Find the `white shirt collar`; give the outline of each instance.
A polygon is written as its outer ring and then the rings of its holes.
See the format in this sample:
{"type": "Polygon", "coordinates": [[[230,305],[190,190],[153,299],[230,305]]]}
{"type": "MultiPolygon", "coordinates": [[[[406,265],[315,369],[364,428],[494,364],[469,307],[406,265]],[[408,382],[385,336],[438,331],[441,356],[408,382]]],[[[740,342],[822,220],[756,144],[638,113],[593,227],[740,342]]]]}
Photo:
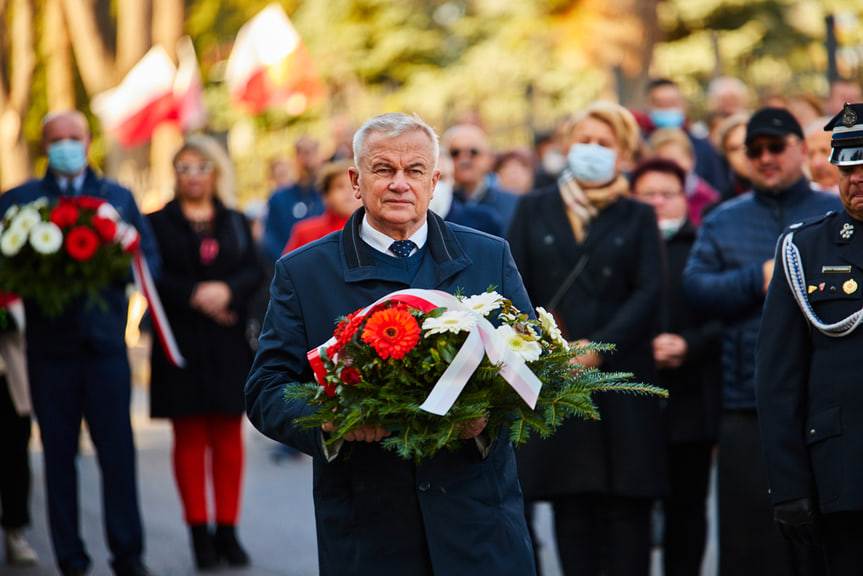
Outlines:
{"type": "MultiPolygon", "coordinates": [[[[360,238],[377,251],[393,256],[396,256],[389,248],[395,239],[373,228],[364,215],[361,225],[360,232],[360,238]]],[[[411,256],[424,246],[427,240],[428,234],[428,224],[426,220],[421,227],[412,235],[408,239],[414,242],[416,246],[411,253],[411,256]]]]}
{"type": "Polygon", "coordinates": [[[75,194],[79,194],[82,189],[83,191],[83,184],[86,177],[86,170],[83,171],[72,177],[63,176],[58,174],[55,177],[58,186],[63,193],[69,195],[75,194]]]}

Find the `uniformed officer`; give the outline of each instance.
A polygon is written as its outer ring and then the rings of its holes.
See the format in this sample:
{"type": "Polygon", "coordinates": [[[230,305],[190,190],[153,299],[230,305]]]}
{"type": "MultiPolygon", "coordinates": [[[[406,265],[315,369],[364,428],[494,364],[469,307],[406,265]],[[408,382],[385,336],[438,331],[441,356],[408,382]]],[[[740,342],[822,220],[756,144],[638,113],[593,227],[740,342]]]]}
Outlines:
{"type": "Polygon", "coordinates": [[[845,210],[791,226],[778,243],[773,279],[765,303],[757,352],[756,382],[758,414],[775,520],[782,533],[796,542],[822,545],[830,576],[863,573],[863,381],[863,329],[858,328],[863,320],[863,104],[845,104],[844,109],[826,125],[825,130],[832,130],[832,153],[829,161],[838,166],[840,196],[845,210]]]}

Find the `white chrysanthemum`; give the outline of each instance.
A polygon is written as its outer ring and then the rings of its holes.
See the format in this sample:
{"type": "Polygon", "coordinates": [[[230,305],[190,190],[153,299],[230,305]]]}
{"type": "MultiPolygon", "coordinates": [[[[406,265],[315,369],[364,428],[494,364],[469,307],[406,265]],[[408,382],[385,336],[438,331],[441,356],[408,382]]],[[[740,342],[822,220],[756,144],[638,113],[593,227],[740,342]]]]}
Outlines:
{"type": "Polygon", "coordinates": [[[25,234],[30,232],[33,228],[33,227],[42,222],[41,216],[37,210],[29,206],[24,206],[14,218],[10,226],[10,230],[16,228],[22,230],[25,234]]]}
{"type": "Polygon", "coordinates": [[[504,324],[496,328],[497,333],[504,341],[509,349],[518,354],[527,362],[535,361],[541,356],[542,349],[539,343],[529,339],[518,333],[510,325],[504,324]]]}
{"type": "Polygon", "coordinates": [[[12,219],[17,214],[19,210],[19,206],[15,204],[12,204],[7,210],[3,217],[5,221],[6,220],[12,219]]]}
{"type": "Polygon", "coordinates": [[[565,350],[569,350],[569,344],[563,337],[561,332],[553,316],[542,307],[537,307],[536,310],[543,332],[548,335],[551,341],[565,350]]]}
{"type": "Polygon", "coordinates": [[[470,312],[462,311],[448,310],[438,317],[425,319],[422,325],[422,329],[426,332],[426,337],[436,334],[441,334],[447,332],[456,333],[464,331],[470,331],[476,324],[476,316],[470,312]]]}
{"type": "Polygon", "coordinates": [[[30,203],[28,206],[38,210],[42,208],[47,207],[49,203],[47,198],[43,196],[30,203]]]}
{"type": "Polygon", "coordinates": [[[63,234],[59,227],[52,222],[38,223],[31,231],[29,240],[32,247],[38,252],[42,254],[52,254],[58,251],[63,243],[63,234]]]}
{"type": "Polygon", "coordinates": [[[16,227],[12,227],[5,232],[0,240],[0,252],[7,257],[12,257],[18,254],[25,243],[26,243],[28,234],[25,230],[16,227]]]}
{"type": "Polygon", "coordinates": [[[493,311],[501,306],[503,297],[495,291],[478,294],[465,299],[461,302],[469,309],[478,314],[485,317],[493,311]]]}

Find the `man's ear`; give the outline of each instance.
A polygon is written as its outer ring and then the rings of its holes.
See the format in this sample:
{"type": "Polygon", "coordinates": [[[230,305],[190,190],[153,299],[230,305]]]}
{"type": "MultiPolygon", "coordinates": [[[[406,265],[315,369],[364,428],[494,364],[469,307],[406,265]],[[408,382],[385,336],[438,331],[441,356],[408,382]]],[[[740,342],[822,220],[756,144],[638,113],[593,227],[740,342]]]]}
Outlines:
{"type": "Polygon", "coordinates": [[[354,167],[350,167],[348,170],[351,183],[354,193],[354,197],[358,199],[362,199],[359,182],[359,173],[358,169],[354,167]]]}

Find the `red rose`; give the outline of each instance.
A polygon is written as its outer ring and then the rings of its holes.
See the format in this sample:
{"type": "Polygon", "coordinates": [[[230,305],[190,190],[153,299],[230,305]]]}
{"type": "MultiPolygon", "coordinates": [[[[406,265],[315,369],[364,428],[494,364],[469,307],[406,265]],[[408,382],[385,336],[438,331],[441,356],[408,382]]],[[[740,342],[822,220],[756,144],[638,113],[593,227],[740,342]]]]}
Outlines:
{"type": "Polygon", "coordinates": [[[91,223],[103,242],[112,242],[116,235],[117,229],[117,225],[113,220],[99,216],[94,216],[91,223]]]}
{"type": "Polygon", "coordinates": [[[355,385],[359,383],[362,379],[362,374],[357,368],[348,366],[343,369],[340,374],[340,380],[344,383],[348,385],[355,385]]]}
{"type": "Polygon", "coordinates": [[[94,254],[98,248],[99,244],[99,238],[93,230],[87,227],[80,226],[71,229],[66,236],[65,242],[66,250],[73,259],[80,261],[89,260],[94,254]]]}
{"type": "Polygon", "coordinates": [[[93,197],[87,196],[81,196],[76,198],[76,202],[78,206],[82,209],[89,210],[97,210],[101,204],[105,203],[105,200],[93,197]]]}
{"type": "Polygon", "coordinates": [[[79,210],[74,204],[67,202],[60,202],[51,212],[50,217],[50,221],[61,228],[66,228],[72,226],[77,223],[79,216],[79,210]]]}

